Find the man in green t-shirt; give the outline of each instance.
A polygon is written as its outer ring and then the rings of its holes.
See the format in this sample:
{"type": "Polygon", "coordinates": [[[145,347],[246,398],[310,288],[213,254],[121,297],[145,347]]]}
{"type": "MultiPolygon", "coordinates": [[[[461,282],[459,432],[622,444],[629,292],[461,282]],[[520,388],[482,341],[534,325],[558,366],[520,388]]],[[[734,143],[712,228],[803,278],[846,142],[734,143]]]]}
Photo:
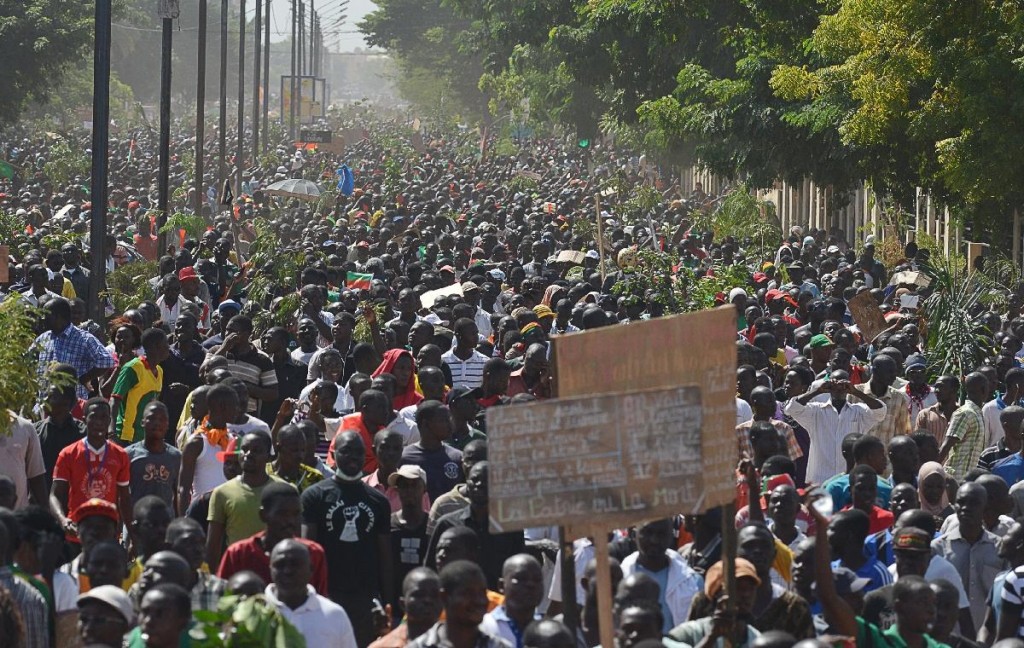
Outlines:
{"type": "Polygon", "coordinates": [[[213,572],[219,564],[225,547],[233,543],[265,530],[265,526],[259,515],[261,492],[271,480],[282,481],[267,474],[267,465],[270,459],[272,441],[268,434],[261,431],[253,431],[244,435],[240,442],[232,438],[226,451],[218,454],[219,458],[238,451],[243,474],[217,487],[212,491],[208,516],[209,526],[207,538],[207,561],[213,572]]]}

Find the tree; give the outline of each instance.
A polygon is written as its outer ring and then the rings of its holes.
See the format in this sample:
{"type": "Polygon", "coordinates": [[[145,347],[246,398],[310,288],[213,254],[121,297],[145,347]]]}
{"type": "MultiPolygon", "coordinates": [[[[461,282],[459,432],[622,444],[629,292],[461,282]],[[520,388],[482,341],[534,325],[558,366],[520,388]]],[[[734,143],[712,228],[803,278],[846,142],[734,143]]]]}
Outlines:
{"type": "Polygon", "coordinates": [[[876,186],[908,201],[915,185],[925,187],[970,218],[986,217],[992,226],[991,213],[1004,215],[1023,198],[1021,180],[1024,175],[1024,122],[1019,109],[1024,101],[1024,64],[1017,54],[1024,45],[1024,12],[1014,3],[970,2],[964,3],[929,0],[845,0],[823,18],[807,44],[813,57],[809,66],[782,66],[773,73],[772,86],[780,98],[808,101],[812,112],[831,115],[842,142],[863,152],[861,171],[874,179],[876,186]]]}
{"type": "Polygon", "coordinates": [[[79,61],[92,41],[93,27],[93,2],[69,2],[65,0],[0,0],[0,57],[4,70],[4,92],[0,94],[0,125],[15,123],[27,105],[34,101],[43,102],[54,92],[59,90],[64,70],[79,61]]]}

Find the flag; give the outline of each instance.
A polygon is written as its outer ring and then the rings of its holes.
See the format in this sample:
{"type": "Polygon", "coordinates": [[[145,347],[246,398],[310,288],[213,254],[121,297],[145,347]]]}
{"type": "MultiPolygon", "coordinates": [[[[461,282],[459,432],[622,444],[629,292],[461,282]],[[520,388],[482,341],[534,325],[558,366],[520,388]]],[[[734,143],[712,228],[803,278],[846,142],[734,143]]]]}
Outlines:
{"type": "Polygon", "coordinates": [[[0,159],[0,178],[5,178],[11,180],[13,180],[16,174],[15,168],[8,162],[0,159]]]}
{"type": "Polygon", "coordinates": [[[348,288],[369,290],[371,286],[373,275],[368,273],[366,274],[360,273],[346,272],[346,285],[348,288]]]}
{"type": "Polygon", "coordinates": [[[133,162],[134,157],[134,153],[136,146],[136,142],[133,137],[130,142],[129,152],[127,158],[127,163],[130,164],[133,162]]]}
{"type": "Polygon", "coordinates": [[[339,177],[339,181],[337,187],[340,192],[344,195],[349,196],[354,192],[354,175],[350,168],[346,165],[341,165],[336,172],[339,177]]]}
{"type": "Polygon", "coordinates": [[[231,187],[231,183],[229,179],[225,179],[222,189],[220,199],[220,205],[225,206],[233,205],[234,197],[231,187]]]}

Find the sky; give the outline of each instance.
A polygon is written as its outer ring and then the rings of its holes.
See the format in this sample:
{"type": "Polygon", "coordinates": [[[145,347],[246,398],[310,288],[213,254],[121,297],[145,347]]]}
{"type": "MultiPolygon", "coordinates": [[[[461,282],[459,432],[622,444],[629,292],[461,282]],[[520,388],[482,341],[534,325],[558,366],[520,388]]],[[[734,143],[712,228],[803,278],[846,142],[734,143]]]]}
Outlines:
{"type": "MultiPolygon", "coordinates": [[[[373,0],[350,0],[346,13],[347,17],[343,23],[333,28],[325,27],[325,31],[335,30],[338,34],[326,33],[328,43],[337,42],[340,37],[340,46],[329,45],[333,51],[351,51],[358,47],[366,47],[362,34],[358,32],[356,25],[365,15],[377,8],[373,0]]],[[[273,22],[271,23],[272,41],[282,40],[290,36],[290,0],[272,0],[272,8],[273,22]]],[[[329,22],[333,22],[333,16],[337,14],[340,0],[313,0],[316,11],[321,15],[329,18],[329,22]]],[[[252,4],[250,0],[248,9],[252,12],[252,4]]],[[[305,0],[308,10],[309,0],[305,0]]]]}

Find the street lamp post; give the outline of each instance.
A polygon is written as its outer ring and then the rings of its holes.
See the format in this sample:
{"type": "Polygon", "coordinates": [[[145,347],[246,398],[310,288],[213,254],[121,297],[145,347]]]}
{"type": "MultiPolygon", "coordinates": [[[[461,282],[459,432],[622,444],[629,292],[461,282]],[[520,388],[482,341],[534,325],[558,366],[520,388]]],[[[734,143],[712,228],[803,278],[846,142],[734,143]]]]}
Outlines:
{"type": "MultiPolygon", "coordinates": [[[[158,207],[157,225],[159,229],[167,222],[169,205],[169,148],[171,109],[170,103],[171,99],[172,51],[172,24],[179,14],[178,0],[159,0],[158,13],[162,21],[161,89],[160,102],[159,163],[158,182],[158,207]]],[[[166,248],[166,236],[158,230],[158,241],[157,248],[161,255],[166,248]]]]}
{"type": "Polygon", "coordinates": [[[89,316],[95,322],[104,322],[105,310],[99,294],[105,290],[106,264],[107,251],[105,250],[106,230],[109,128],[109,101],[111,30],[111,0],[96,0],[93,87],[91,184],[90,191],[91,202],[90,221],[91,282],[87,301],[89,316]]]}

